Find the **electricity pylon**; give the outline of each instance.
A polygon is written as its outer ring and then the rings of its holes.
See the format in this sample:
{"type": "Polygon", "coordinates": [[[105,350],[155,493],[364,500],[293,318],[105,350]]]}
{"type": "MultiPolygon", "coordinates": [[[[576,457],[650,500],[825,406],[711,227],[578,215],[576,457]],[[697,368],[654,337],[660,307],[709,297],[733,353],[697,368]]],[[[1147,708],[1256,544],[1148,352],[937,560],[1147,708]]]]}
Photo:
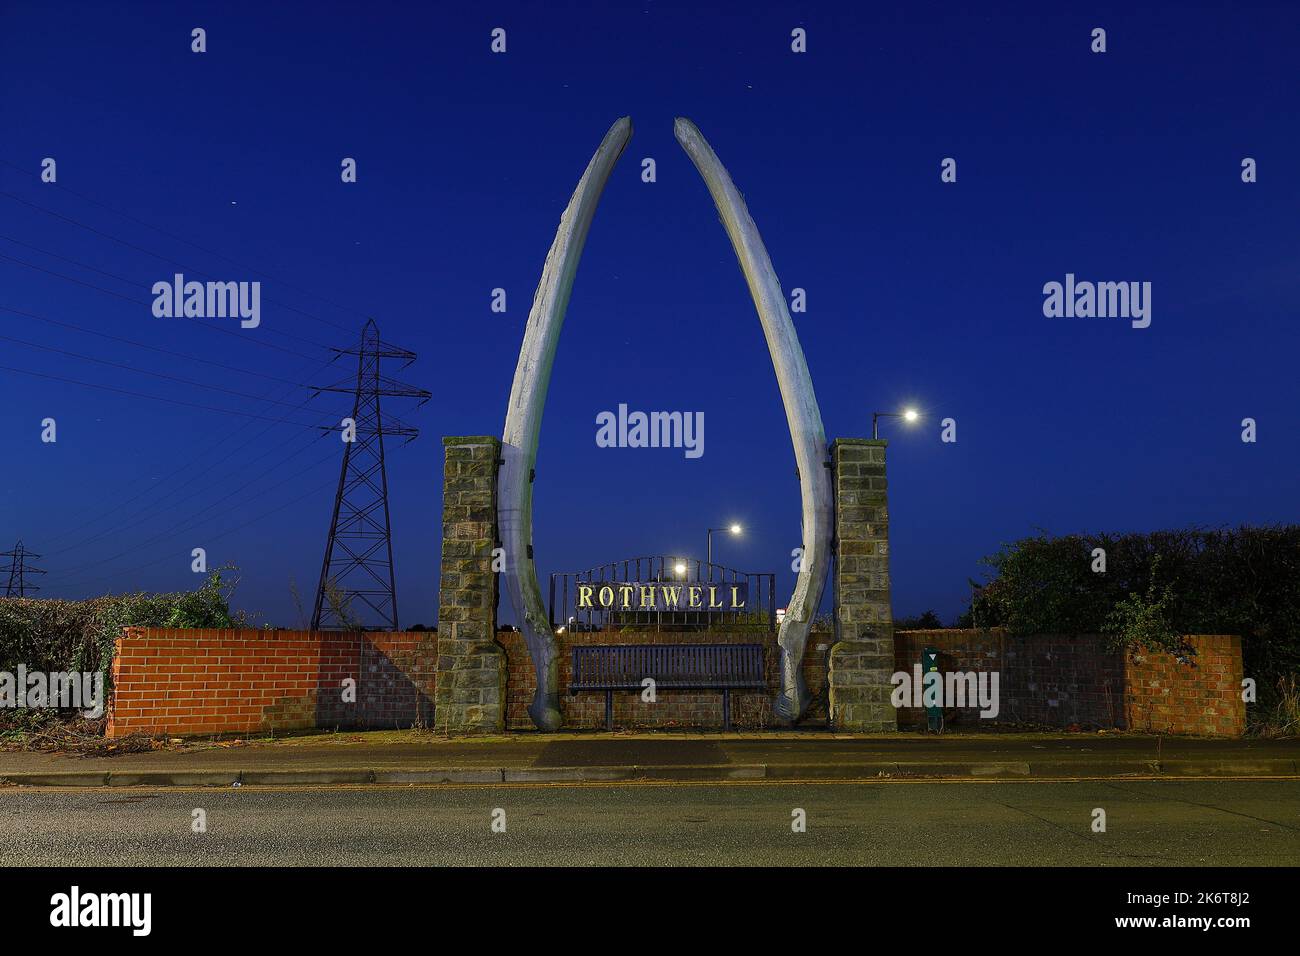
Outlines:
{"type": "Polygon", "coordinates": [[[6,589],[6,597],[24,597],[30,592],[34,593],[40,590],[36,585],[27,583],[25,579],[27,575],[44,574],[43,570],[28,564],[29,560],[38,559],[42,556],[26,550],[20,539],[11,552],[0,552],[0,558],[10,558],[9,566],[0,568],[0,576],[8,571],[8,581],[6,589]]]}
{"type": "Polygon", "coordinates": [[[403,359],[408,367],[417,354],[382,342],[373,318],[363,328],[359,347],[351,349],[335,349],[335,353],[359,356],[355,384],[348,379],[316,390],[355,394],[352,415],[342,423],[343,461],[311,624],[312,630],[338,630],[366,626],[367,609],[378,617],[377,627],[393,631],[399,629],[384,444],[385,436],[405,437],[409,443],[419,431],[393,418],[385,420],[381,413],[381,396],[419,399],[421,406],[432,394],[386,377],[380,372],[380,359],[403,359]]]}

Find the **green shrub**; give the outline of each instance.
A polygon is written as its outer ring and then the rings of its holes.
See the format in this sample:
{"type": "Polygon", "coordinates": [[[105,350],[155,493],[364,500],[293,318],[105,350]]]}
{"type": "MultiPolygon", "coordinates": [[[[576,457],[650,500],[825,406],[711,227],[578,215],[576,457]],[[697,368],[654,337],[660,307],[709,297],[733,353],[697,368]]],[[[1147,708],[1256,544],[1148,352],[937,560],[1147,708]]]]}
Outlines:
{"type": "Polygon", "coordinates": [[[1173,589],[1170,584],[1157,585],[1160,558],[1158,554],[1152,562],[1151,578],[1145,595],[1134,592],[1118,600],[1106,619],[1101,630],[1111,636],[1113,646],[1122,649],[1140,648],[1164,651],[1186,661],[1194,657],[1194,650],[1184,636],[1178,633],[1172,619],[1173,589]]]}

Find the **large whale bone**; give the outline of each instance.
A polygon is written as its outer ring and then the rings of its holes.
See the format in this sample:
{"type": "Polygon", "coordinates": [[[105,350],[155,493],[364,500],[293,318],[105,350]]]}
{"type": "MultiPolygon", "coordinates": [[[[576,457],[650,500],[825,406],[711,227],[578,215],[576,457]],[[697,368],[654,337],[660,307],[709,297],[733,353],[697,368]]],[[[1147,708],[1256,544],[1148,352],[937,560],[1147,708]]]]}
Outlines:
{"type": "Polygon", "coordinates": [[[560,221],[553,243],[548,253],[531,308],[510,395],[503,436],[502,461],[499,473],[498,526],[505,559],[503,574],[509,599],[536,671],[537,688],[528,713],[539,730],[554,731],[560,727],[557,643],[549,622],[532,555],[532,485],[541,421],[553,362],[574,279],[598,201],[611,172],[632,134],[630,117],[622,117],[611,126],[585,170],[560,221]]]}
{"type": "Polygon", "coordinates": [[[807,639],[825,588],[833,529],[833,508],[827,444],[820,412],[807,364],[785,301],[784,294],[758,230],[728,172],[694,123],[679,116],[673,125],[676,138],[696,166],[716,204],[722,224],[732,244],[760,318],[776,374],[788,422],[801,485],[803,544],[801,569],[778,634],[780,686],[772,708],[777,718],[789,724],[799,720],[808,706],[808,693],[801,669],[807,639]]]}

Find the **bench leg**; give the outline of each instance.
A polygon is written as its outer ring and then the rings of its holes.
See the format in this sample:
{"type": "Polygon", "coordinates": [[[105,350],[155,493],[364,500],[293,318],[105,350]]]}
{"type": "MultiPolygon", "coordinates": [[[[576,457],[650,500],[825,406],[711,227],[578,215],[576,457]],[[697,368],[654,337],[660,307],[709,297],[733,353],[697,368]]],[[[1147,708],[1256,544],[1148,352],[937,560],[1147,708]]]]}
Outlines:
{"type": "Polygon", "coordinates": [[[730,689],[723,689],[723,714],[724,732],[730,732],[730,689]]]}
{"type": "Polygon", "coordinates": [[[613,707],[612,703],[613,695],[613,691],[606,691],[605,697],[606,697],[605,715],[606,731],[613,731],[613,707]]]}

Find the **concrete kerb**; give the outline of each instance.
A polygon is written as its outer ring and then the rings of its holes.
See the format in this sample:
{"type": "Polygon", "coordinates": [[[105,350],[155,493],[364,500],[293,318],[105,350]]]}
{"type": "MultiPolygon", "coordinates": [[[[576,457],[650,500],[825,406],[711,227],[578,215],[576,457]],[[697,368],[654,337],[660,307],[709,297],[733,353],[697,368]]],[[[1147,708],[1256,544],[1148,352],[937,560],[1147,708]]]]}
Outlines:
{"type": "Polygon", "coordinates": [[[1300,765],[1293,759],[1248,757],[1240,760],[1189,758],[1159,762],[1140,758],[1114,759],[1103,762],[1070,760],[1024,761],[914,761],[876,760],[810,764],[637,765],[582,767],[445,768],[421,769],[332,769],[282,770],[18,772],[0,775],[0,786],[45,788],[295,786],[360,786],[584,783],[653,781],[714,782],[769,780],[817,782],[893,778],[970,779],[1065,779],[1075,777],[1119,777],[1141,775],[1176,777],[1300,777],[1300,765]]]}

